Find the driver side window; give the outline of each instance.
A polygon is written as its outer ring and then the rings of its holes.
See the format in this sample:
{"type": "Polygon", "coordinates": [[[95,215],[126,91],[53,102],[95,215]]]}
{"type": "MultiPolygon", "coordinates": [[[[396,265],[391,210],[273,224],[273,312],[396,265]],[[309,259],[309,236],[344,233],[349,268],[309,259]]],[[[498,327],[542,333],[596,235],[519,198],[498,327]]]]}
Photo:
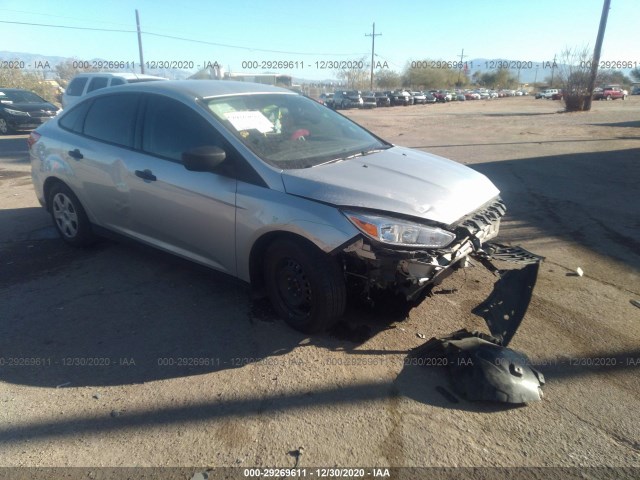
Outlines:
{"type": "Polygon", "coordinates": [[[219,135],[211,125],[195,111],[175,100],[157,95],[148,95],[142,134],[142,149],[149,154],[180,162],[182,153],[201,146],[217,146],[225,148],[219,135]]]}

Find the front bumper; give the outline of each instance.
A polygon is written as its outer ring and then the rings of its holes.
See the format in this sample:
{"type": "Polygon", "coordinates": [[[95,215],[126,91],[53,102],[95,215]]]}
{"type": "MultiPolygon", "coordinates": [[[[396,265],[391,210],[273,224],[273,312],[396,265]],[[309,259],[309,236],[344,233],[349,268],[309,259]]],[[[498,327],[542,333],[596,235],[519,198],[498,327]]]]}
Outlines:
{"type": "Polygon", "coordinates": [[[480,259],[489,259],[491,254],[483,246],[498,235],[500,222],[507,210],[501,199],[497,199],[446,228],[456,234],[456,239],[449,247],[438,249],[415,249],[392,247],[372,240],[362,235],[342,250],[345,257],[345,271],[348,278],[356,279],[363,283],[367,292],[372,288],[396,291],[411,299],[426,287],[439,284],[456,269],[466,265],[469,256],[476,256],[480,259]]]}
{"type": "Polygon", "coordinates": [[[30,130],[34,129],[38,127],[53,117],[38,117],[26,116],[8,115],[2,116],[4,117],[9,127],[15,130],[30,130]]]}

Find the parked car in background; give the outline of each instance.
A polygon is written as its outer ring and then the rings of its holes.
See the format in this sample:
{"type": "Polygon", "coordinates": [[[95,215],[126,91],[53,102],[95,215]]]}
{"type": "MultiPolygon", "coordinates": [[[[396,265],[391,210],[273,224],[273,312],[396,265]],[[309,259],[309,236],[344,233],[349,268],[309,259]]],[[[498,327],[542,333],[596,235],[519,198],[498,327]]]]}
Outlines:
{"type": "Polygon", "coordinates": [[[333,108],[334,104],[333,99],[335,94],[331,93],[323,93],[321,94],[320,94],[319,98],[322,104],[323,104],[330,108],[333,108]]]}
{"type": "Polygon", "coordinates": [[[426,98],[424,94],[422,92],[418,91],[413,91],[411,92],[410,92],[413,98],[413,103],[416,104],[425,104],[426,102],[426,98]]]}
{"type": "Polygon", "coordinates": [[[594,90],[593,99],[598,100],[610,100],[621,99],[625,100],[627,98],[627,94],[625,92],[621,87],[617,86],[605,86],[600,90],[594,90]]]}
{"type": "Polygon", "coordinates": [[[61,238],[72,246],[90,246],[96,233],[105,232],[127,237],[204,265],[250,283],[257,295],[268,295],[277,313],[292,327],[311,334],[333,325],[345,310],[347,291],[366,297],[374,291],[389,291],[410,300],[437,284],[475,255],[484,262],[493,255],[488,241],[497,236],[505,207],[494,184],[484,175],[461,164],[422,151],[394,146],[317,102],[285,89],[252,83],[204,80],[184,80],[173,82],[148,82],[97,91],[32,132],[28,140],[33,184],[38,201],[47,209],[61,238]]]}
{"type": "Polygon", "coordinates": [[[165,78],[156,76],[141,74],[123,72],[123,73],[95,72],[89,73],[81,73],[73,77],[62,96],[62,104],[63,108],[67,108],[76,102],[85,95],[93,91],[98,89],[131,83],[168,80],[165,78]]]}
{"type": "Polygon", "coordinates": [[[377,107],[377,100],[374,92],[363,92],[361,96],[362,96],[363,104],[363,108],[368,109],[377,107]]]}
{"type": "Polygon", "coordinates": [[[436,97],[432,94],[428,92],[424,92],[425,98],[425,103],[430,104],[436,103],[437,101],[436,97]]]}
{"type": "Polygon", "coordinates": [[[22,89],[8,89],[0,88],[0,134],[4,135],[12,133],[19,130],[28,130],[36,128],[54,116],[59,112],[59,108],[31,91],[22,89]]]}
{"type": "Polygon", "coordinates": [[[376,104],[377,102],[378,107],[387,107],[391,106],[391,100],[389,96],[386,92],[375,92],[376,104]]]}
{"type": "Polygon", "coordinates": [[[335,109],[362,108],[363,106],[363,100],[359,91],[351,91],[339,90],[334,93],[333,102],[335,109]]]}
{"type": "Polygon", "coordinates": [[[564,94],[562,90],[559,90],[559,91],[553,94],[552,93],[551,99],[554,100],[562,100],[564,96],[564,94]]]}
{"type": "Polygon", "coordinates": [[[410,94],[406,91],[402,90],[397,90],[390,93],[391,103],[393,105],[398,105],[407,106],[412,104],[413,100],[410,94]]]}
{"type": "Polygon", "coordinates": [[[553,94],[557,94],[560,91],[557,89],[547,89],[539,93],[539,97],[537,93],[535,98],[539,98],[550,99],[552,98],[553,94]]]}

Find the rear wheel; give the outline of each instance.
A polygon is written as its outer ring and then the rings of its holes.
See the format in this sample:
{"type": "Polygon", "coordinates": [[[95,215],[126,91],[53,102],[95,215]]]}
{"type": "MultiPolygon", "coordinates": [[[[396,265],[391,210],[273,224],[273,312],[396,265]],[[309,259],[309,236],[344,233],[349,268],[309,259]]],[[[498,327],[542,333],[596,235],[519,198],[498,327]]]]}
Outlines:
{"type": "Polygon", "coordinates": [[[92,244],[95,240],[88,217],[81,204],[73,192],[65,184],[58,184],[52,187],[49,196],[49,205],[54,225],[60,235],[65,242],[75,246],[86,246],[92,244]]]}
{"type": "Polygon", "coordinates": [[[273,242],[267,249],[264,267],[265,283],[269,297],[278,314],[293,328],[305,333],[319,332],[332,326],[344,312],[346,301],[346,288],[343,275],[336,260],[320,251],[314,246],[297,240],[288,239],[273,242]]]}
{"type": "Polygon", "coordinates": [[[10,127],[8,123],[4,118],[0,117],[0,134],[4,135],[12,133],[12,129],[10,127]]]}

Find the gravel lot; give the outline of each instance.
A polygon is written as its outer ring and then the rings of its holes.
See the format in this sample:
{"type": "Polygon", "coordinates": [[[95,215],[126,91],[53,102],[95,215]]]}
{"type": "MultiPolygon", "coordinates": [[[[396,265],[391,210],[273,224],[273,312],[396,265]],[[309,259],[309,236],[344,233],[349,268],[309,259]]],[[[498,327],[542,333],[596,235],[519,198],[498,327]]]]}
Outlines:
{"type": "Polygon", "coordinates": [[[595,102],[591,113],[560,114],[561,103],[525,97],[343,112],[387,140],[454,159],[487,174],[500,189],[509,209],[500,238],[545,256],[529,311],[511,346],[527,354],[547,377],[544,401],[518,408],[472,403],[443,395],[436,387],[449,388],[446,374],[438,368],[412,365],[407,352],[433,336],[441,336],[461,328],[487,330],[470,310],[490,293],[494,279],[480,267],[457,272],[418,307],[408,312],[382,304],[373,308],[351,303],[346,316],[349,327],[309,338],[286,327],[264,302],[252,303],[247,287],[216,273],[141,246],[106,241],[88,250],[73,250],[58,240],[31,187],[24,135],[0,137],[0,358],[0,459],[0,466],[187,466],[292,467],[302,446],[299,466],[412,466],[640,466],[640,310],[630,300],[640,300],[640,96],[623,101],[595,102]],[[582,278],[572,274],[578,266],[585,270],[582,278]]]}

